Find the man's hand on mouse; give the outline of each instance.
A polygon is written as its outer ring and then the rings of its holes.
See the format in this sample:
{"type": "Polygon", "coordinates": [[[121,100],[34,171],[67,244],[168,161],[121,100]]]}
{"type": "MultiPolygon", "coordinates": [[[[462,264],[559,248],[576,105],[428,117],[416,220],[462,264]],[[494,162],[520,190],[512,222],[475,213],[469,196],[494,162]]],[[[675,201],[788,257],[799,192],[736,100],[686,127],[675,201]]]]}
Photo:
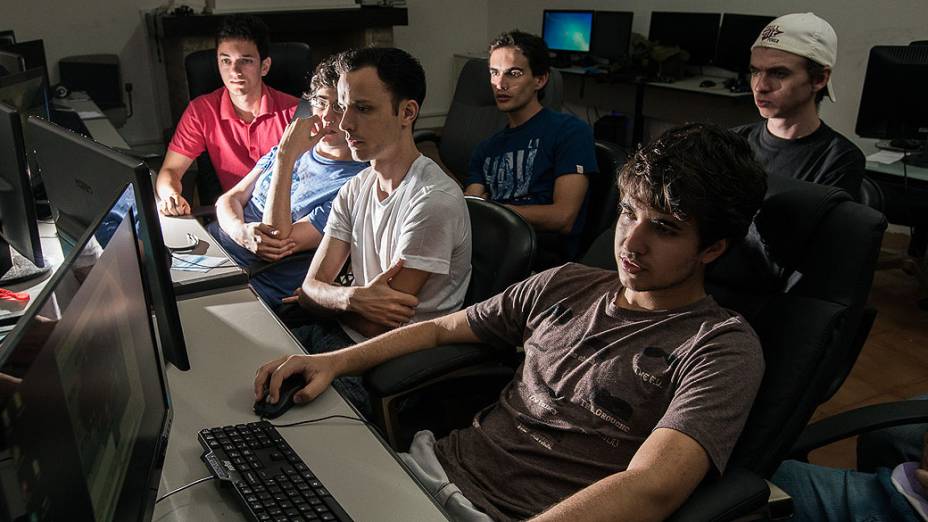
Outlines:
{"type": "Polygon", "coordinates": [[[264,385],[268,385],[268,395],[267,402],[274,404],[278,403],[281,384],[288,376],[301,373],[308,384],[295,394],[293,400],[295,404],[312,401],[328,388],[334,378],[338,376],[336,363],[338,358],[329,353],[320,355],[293,355],[282,357],[268,362],[258,368],[254,382],[255,400],[260,402],[264,397],[264,385]]]}

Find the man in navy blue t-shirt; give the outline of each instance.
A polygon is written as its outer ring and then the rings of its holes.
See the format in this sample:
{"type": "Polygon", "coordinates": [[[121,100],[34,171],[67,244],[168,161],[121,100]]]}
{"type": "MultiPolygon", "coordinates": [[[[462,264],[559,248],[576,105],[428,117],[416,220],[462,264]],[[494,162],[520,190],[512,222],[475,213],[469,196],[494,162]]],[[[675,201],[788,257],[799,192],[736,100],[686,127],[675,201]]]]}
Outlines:
{"type": "Polygon", "coordinates": [[[535,227],[543,246],[562,259],[573,256],[576,248],[576,238],[583,225],[588,181],[587,176],[597,172],[593,135],[590,126],[573,116],[555,112],[542,106],[540,100],[549,77],[550,66],[547,47],[541,37],[513,30],[498,36],[490,45],[489,63],[491,86],[498,108],[508,116],[508,126],[478,145],[472,154],[465,185],[465,194],[483,197],[504,204],[519,214],[535,227]]]}

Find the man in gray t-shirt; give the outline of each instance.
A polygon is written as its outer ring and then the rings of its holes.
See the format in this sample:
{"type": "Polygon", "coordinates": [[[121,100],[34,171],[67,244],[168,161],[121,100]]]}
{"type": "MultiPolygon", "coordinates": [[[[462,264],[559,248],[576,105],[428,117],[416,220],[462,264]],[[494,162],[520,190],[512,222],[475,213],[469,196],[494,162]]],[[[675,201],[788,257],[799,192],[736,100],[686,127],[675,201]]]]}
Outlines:
{"type": "Polygon", "coordinates": [[[630,159],[617,182],[623,196],[614,240],[618,273],[571,264],[542,272],[488,300],[457,313],[405,327],[334,354],[284,357],[261,366],[254,382],[258,399],[269,378],[270,402],[275,402],[282,379],[301,372],[309,384],[296,395],[297,403],[314,399],[339,375],[356,374],[396,356],[446,343],[483,342],[505,349],[522,344],[527,357],[496,403],[476,415],[471,425],[436,442],[429,432],[418,433],[404,460],[456,520],[520,519],[540,514],[539,519],[589,519],[606,514],[611,519],[662,519],[674,511],[707,474],[721,474],[745,421],[763,374],[763,356],[755,333],[738,314],[721,308],[704,290],[704,267],[722,255],[732,242],[742,239],[763,198],[767,178],[741,137],[713,126],[691,124],[670,130],[630,159]]]}

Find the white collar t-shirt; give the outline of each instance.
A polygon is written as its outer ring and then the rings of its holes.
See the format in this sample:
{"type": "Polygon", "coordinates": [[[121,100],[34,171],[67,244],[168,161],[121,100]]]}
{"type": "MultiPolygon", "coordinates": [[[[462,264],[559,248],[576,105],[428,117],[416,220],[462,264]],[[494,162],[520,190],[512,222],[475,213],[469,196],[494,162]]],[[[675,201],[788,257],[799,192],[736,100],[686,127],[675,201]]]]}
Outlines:
{"type": "MultiPolygon", "coordinates": [[[[460,310],[471,277],[471,226],[462,190],[433,160],[421,155],[411,165],[405,177],[394,191],[381,202],[377,196],[377,177],[372,168],[367,168],[343,185],[334,201],[324,232],[332,237],[350,244],[351,267],[355,285],[363,287],[402,258],[405,267],[431,273],[418,295],[419,303],[412,322],[422,321],[460,310]]],[[[346,333],[358,343],[366,338],[342,324],[346,333]]]]}

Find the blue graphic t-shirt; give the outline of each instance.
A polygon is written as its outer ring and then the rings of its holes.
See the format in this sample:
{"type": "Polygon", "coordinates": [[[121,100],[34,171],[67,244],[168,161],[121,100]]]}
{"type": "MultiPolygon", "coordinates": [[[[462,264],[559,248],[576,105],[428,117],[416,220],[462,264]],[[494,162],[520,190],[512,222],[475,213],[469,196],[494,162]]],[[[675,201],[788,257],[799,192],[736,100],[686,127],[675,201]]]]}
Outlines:
{"type": "Polygon", "coordinates": [[[552,204],[554,183],[559,176],[573,173],[592,174],[598,171],[595,157],[594,138],[590,126],[573,116],[544,108],[525,123],[515,128],[505,128],[479,144],[471,156],[465,187],[474,183],[482,183],[493,201],[518,205],[552,204]]]}
{"type": "MultiPolygon", "coordinates": [[[[309,221],[321,234],[323,232],[334,197],[345,182],[370,164],[366,163],[333,160],[320,156],[314,148],[298,158],[293,167],[291,189],[291,220],[295,222],[309,215],[309,221]]],[[[272,180],[273,167],[278,149],[276,145],[258,161],[257,165],[262,171],[253,189],[252,196],[244,210],[245,222],[261,222],[272,180]]]]}
{"type": "MultiPolygon", "coordinates": [[[[291,219],[295,222],[308,216],[308,220],[321,234],[324,230],[333,200],[343,184],[369,165],[361,162],[331,160],[321,156],[313,149],[300,157],[296,162],[292,171],[291,198],[291,219]]],[[[249,281],[255,290],[273,309],[280,306],[282,298],[290,295],[301,283],[307,272],[311,259],[297,257],[277,263],[272,268],[261,272],[249,281]]],[[[244,209],[243,216],[246,223],[261,222],[272,180],[273,168],[278,148],[274,147],[258,161],[257,165],[261,170],[250,199],[244,209]]],[[[212,222],[208,228],[211,234],[219,240],[223,247],[239,265],[246,268],[260,259],[252,252],[239,245],[220,228],[217,222],[212,222]]]]}

